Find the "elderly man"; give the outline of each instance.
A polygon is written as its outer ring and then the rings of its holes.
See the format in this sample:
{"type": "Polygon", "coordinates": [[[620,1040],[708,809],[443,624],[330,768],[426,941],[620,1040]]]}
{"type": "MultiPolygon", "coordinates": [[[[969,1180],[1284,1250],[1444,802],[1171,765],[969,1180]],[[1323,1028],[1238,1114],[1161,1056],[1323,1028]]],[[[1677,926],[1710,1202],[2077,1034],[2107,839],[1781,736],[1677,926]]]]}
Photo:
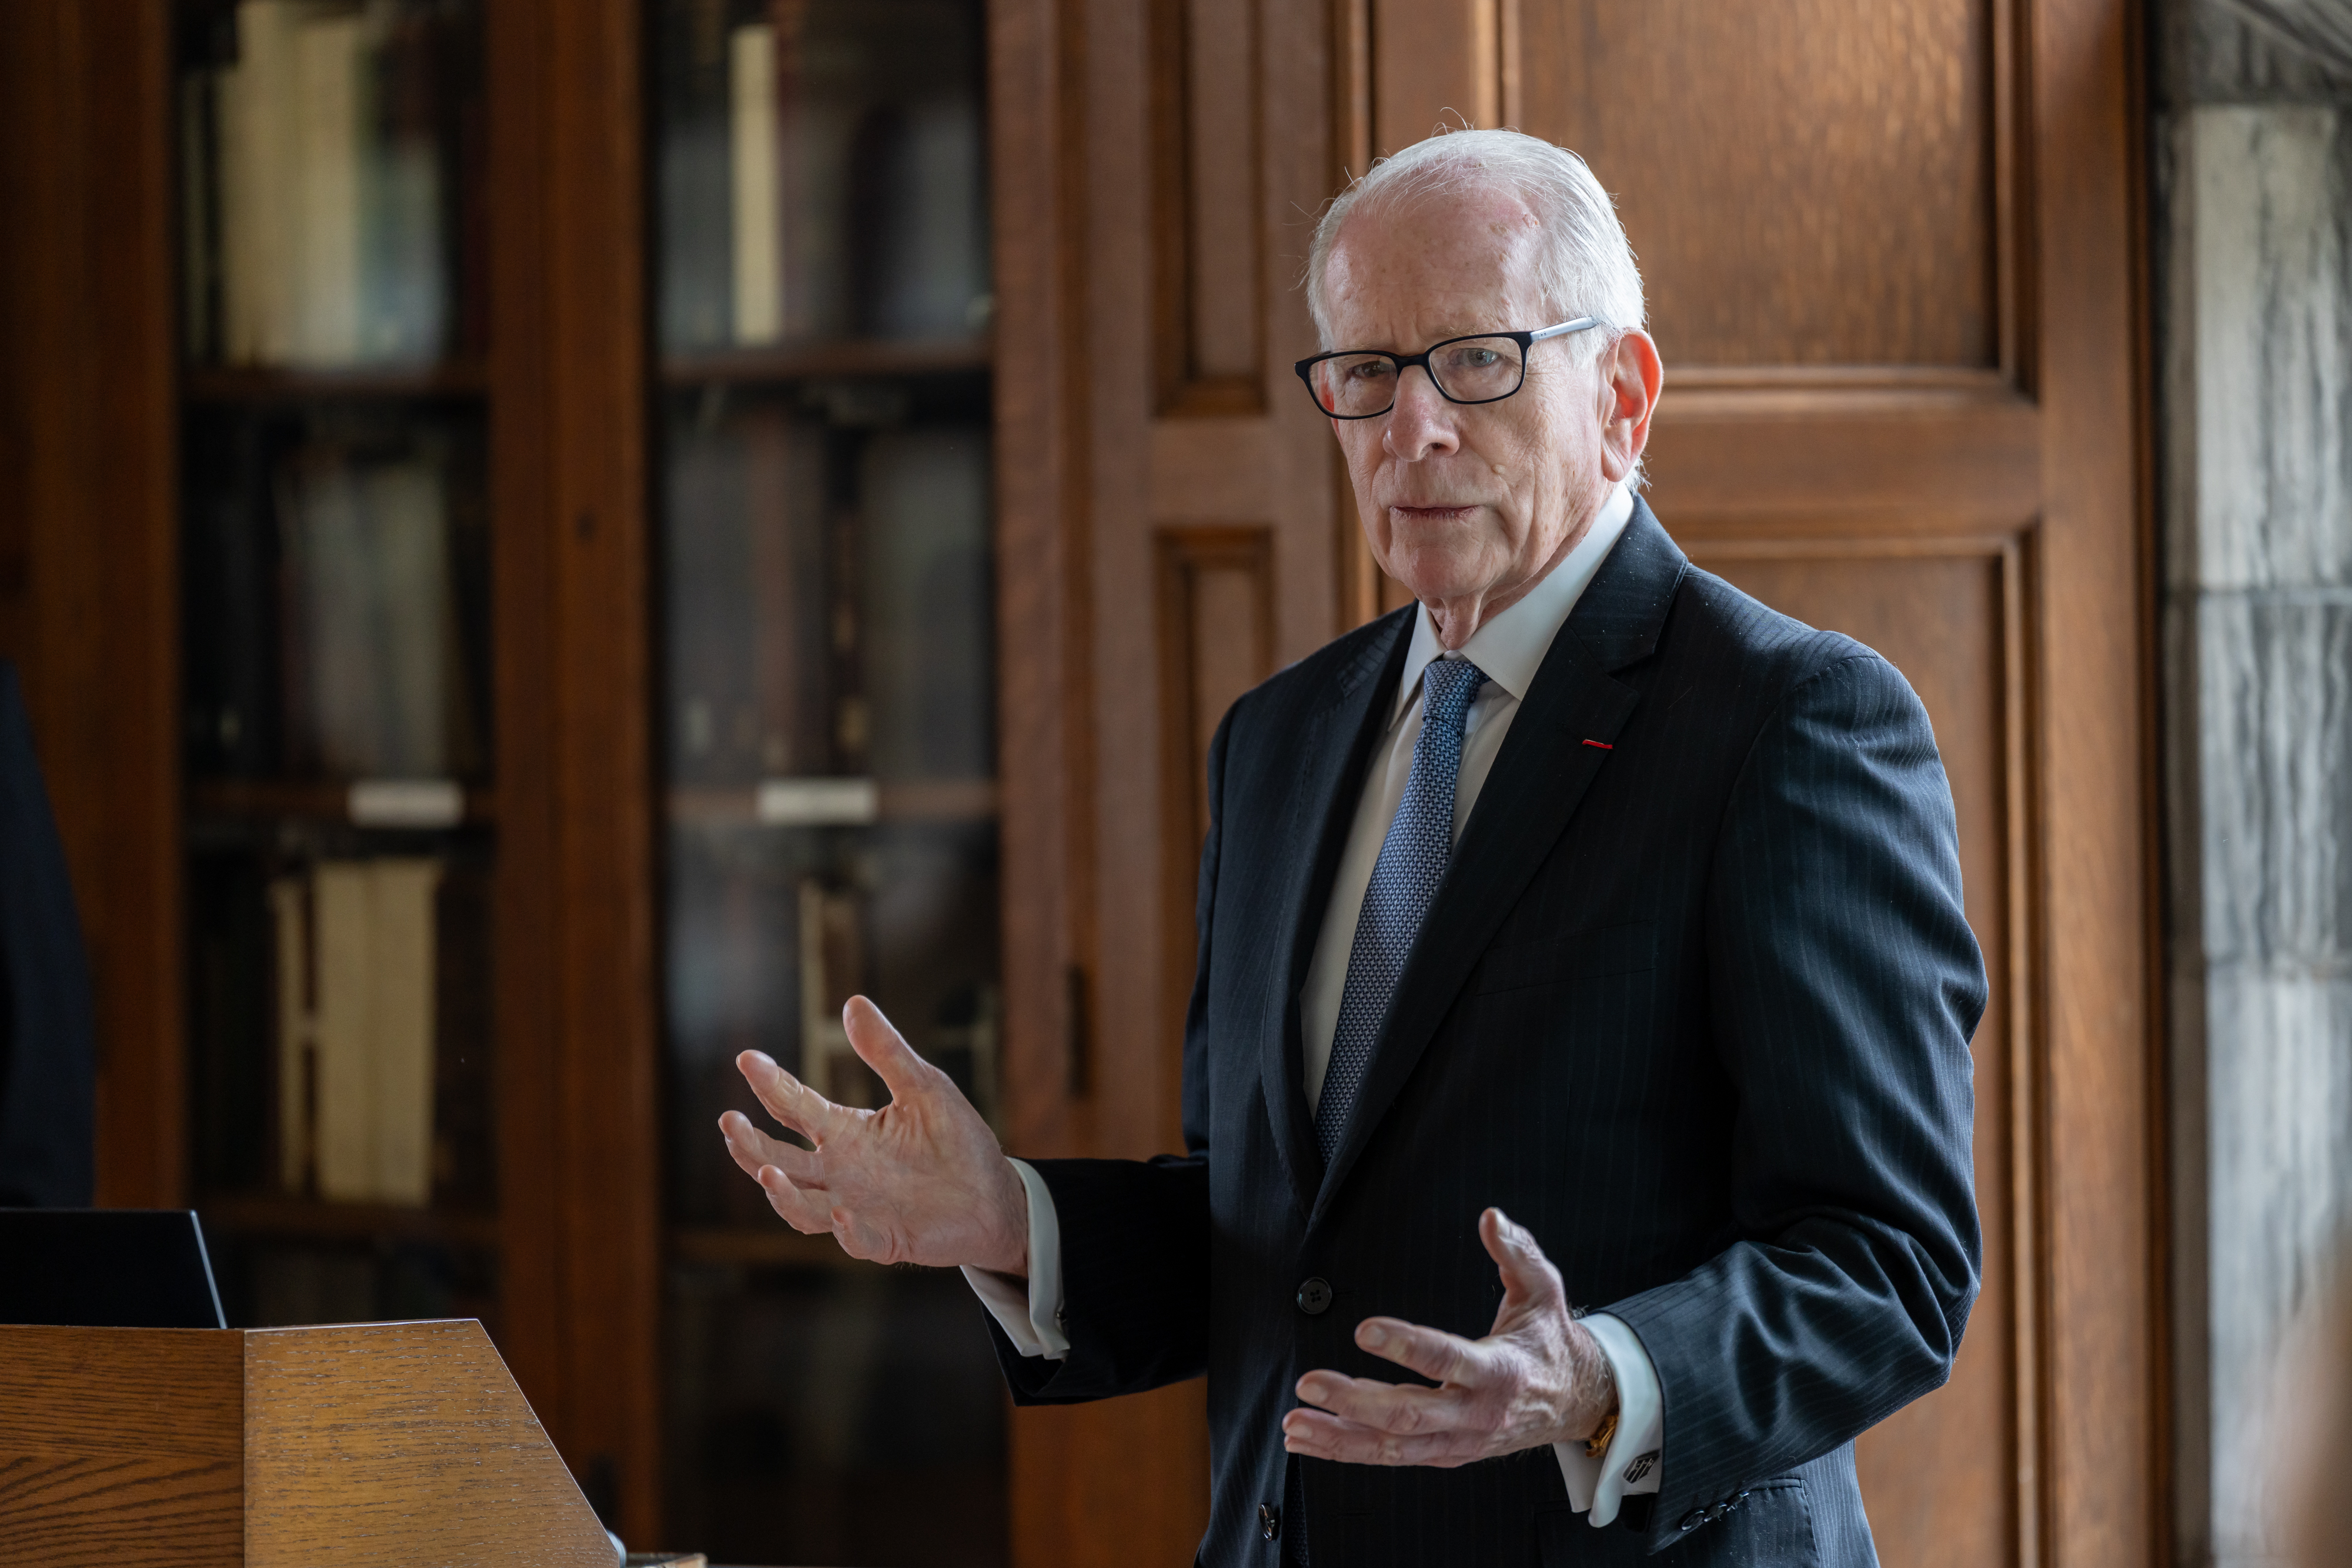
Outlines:
{"type": "Polygon", "coordinates": [[[787,1220],[869,1258],[962,1265],[988,1305],[1017,1401],[1098,1399],[1207,1373],[1214,1487],[1203,1563],[1339,1565],[1630,1561],[1668,1546],[1675,1563],[1862,1564],[1875,1561],[1853,1464],[1855,1434],[1947,1377],[1978,1282],[1969,1042],[1987,991],[1962,905],[1951,800],[1926,714],[1900,674],[1862,645],[1789,621],[1688,563],[1634,491],[1662,376],[1632,255],[1607,196],[1573,154],[1510,132],[1433,138],[1381,164],[1331,204],[1314,239],[1307,288],[1326,351],[1297,367],[1345,454],[1371,552],[1419,602],[1347,635],[1242,697],[1213,742],[1184,1075],[1186,1155],[1148,1162],[1007,1162],[971,1110],[861,1000],[847,1014],[853,1040],[896,1097],[878,1113],[832,1107],[755,1053],[741,1065],[764,1104],[813,1151],[726,1118],[729,1148],[787,1220]]]}

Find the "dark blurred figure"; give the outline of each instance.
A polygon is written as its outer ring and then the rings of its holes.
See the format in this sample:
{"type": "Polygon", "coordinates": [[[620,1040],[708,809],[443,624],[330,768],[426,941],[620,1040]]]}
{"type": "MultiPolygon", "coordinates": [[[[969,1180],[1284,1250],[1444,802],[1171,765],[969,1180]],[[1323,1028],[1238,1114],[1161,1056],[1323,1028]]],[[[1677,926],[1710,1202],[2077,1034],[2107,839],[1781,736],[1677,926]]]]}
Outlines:
{"type": "Polygon", "coordinates": [[[93,1185],[94,1021],[88,972],[64,858],[36,758],[14,666],[0,660],[0,1207],[81,1207],[91,1202],[93,1185]]]}

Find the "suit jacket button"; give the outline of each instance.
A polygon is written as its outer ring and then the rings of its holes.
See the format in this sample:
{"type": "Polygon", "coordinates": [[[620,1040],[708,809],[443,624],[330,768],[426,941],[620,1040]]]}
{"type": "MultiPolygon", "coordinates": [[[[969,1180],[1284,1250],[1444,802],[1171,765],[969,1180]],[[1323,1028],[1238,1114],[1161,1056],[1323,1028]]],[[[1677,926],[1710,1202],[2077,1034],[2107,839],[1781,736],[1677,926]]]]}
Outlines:
{"type": "Polygon", "coordinates": [[[1280,1532],[1280,1513],[1278,1508],[1271,1504],[1261,1504],[1258,1512],[1263,1539],[1270,1542],[1277,1539],[1280,1532]]]}
{"type": "Polygon", "coordinates": [[[1297,1291],[1296,1303],[1300,1311],[1308,1315],[1319,1315],[1328,1311],[1333,1301],[1333,1291],[1328,1281],[1319,1277],[1311,1277],[1304,1281],[1297,1291]]]}
{"type": "Polygon", "coordinates": [[[1704,1508],[1695,1508],[1684,1516],[1678,1522],[1678,1530],[1686,1532],[1706,1522],[1706,1516],[1704,1508]]]}

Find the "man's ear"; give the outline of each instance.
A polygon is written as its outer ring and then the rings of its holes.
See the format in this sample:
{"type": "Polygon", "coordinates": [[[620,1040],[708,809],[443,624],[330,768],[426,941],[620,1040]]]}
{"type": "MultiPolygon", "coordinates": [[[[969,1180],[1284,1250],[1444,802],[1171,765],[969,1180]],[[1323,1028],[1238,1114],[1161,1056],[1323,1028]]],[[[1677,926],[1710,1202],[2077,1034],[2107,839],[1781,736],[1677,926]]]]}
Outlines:
{"type": "Polygon", "coordinates": [[[1613,485],[1632,473],[1642,456],[1663,384],[1663,365],[1654,342],[1645,331],[1632,329],[1622,333],[1599,361],[1602,471],[1613,485]]]}

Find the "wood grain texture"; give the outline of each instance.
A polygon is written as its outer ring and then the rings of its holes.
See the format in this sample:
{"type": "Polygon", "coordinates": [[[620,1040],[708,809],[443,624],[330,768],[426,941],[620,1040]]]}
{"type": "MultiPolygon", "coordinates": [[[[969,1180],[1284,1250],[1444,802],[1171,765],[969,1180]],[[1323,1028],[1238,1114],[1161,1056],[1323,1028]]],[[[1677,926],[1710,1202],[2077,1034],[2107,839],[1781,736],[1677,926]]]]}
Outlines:
{"type": "Polygon", "coordinates": [[[1565,0],[1524,8],[1521,129],[1582,152],[1614,194],[1644,270],[1654,329],[1669,366],[1804,364],[1998,365],[1993,57],[1995,11],[1989,0],[1789,0],[1770,5],[1727,7],[1702,0],[1565,0]]]}
{"type": "Polygon", "coordinates": [[[503,1291],[518,1367],[560,1447],[626,1536],[656,1534],[659,1506],[657,1063],[655,1003],[646,388],[639,15],[622,0],[583,5],[527,0],[488,9],[492,162],[502,199],[492,204],[493,340],[491,354],[501,801],[499,974],[503,1291]]]}
{"type": "Polygon", "coordinates": [[[566,1375],[572,1385],[565,1449],[583,1474],[608,1475],[616,1530],[642,1540],[654,1533],[660,1506],[658,1060],[650,743],[652,694],[645,339],[646,301],[642,20],[634,0],[549,1],[539,5],[548,90],[540,106],[553,158],[543,190],[550,248],[539,256],[549,319],[545,366],[551,483],[544,525],[551,526],[556,884],[562,899],[557,962],[562,1051],[554,1113],[560,1118],[566,1375]]]}
{"type": "Polygon", "coordinates": [[[100,1038],[98,1191],[102,1203],[173,1205],[184,1197],[182,994],[179,987],[178,664],[168,20],[164,7],[142,0],[31,0],[0,9],[0,161],[8,197],[0,322],[0,650],[16,659],[92,961],[100,1038]]]}
{"type": "Polygon", "coordinates": [[[1234,414],[1258,412],[1263,399],[1263,279],[1260,267],[1260,139],[1257,0],[1150,0],[1154,364],[1160,413],[1181,414],[1234,414]]]}
{"type": "Polygon", "coordinates": [[[2044,1243],[2051,1261],[2048,1562],[2068,1564],[2147,1563],[2160,1552],[2158,1415],[2163,1397],[2159,1320],[2158,1078],[2151,753],[2155,581],[2143,474],[2146,366],[2135,351],[2144,309],[2136,259],[2145,247],[2137,199],[2140,131],[2131,99],[2136,54],[2118,0],[2051,0],[2033,8],[2032,112],[2037,183],[2038,395],[2045,413],[2042,471],[2045,514],[2036,560],[2040,730],[2038,877],[2045,892],[2049,1112],[2044,1243]]]}
{"type": "Polygon", "coordinates": [[[1162,1103],[1169,1119],[1161,1133],[1164,1147],[1181,1148],[1181,1030],[1197,955],[1193,904],[1199,862],[1209,822],[1205,765],[1214,731],[1234,699],[1273,673],[1274,614],[1273,530],[1259,525],[1198,525],[1160,529],[1156,554],[1162,810],[1160,884],[1167,901],[1161,926],[1167,947],[1162,972],[1168,990],[1159,1011],[1164,1030],[1162,1103]]]}
{"type": "Polygon", "coordinates": [[[250,1568],[304,1568],[318,1563],[397,1565],[486,1562],[559,1568],[611,1568],[613,1552],[601,1526],[478,1324],[461,1321],[255,1332],[244,1333],[246,1554],[250,1568]]]}
{"type": "Polygon", "coordinates": [[[240,1334],[225,1331],[110,1330],[0,1326],[0,1563],[101,1561],[129,1564],[239,1564],[243,1560],[243,1352],[240,1334]]]}

